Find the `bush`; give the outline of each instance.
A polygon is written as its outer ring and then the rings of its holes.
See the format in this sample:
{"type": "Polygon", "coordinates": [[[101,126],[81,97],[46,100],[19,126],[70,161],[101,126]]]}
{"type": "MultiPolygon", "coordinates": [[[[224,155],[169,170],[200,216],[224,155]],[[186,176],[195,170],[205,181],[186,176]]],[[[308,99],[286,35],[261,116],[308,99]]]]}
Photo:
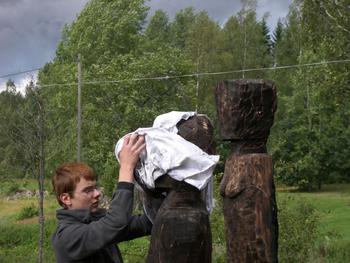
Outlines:
{"type": "Polygon", "coordinates": [[[213,262],[218,263],[226,263],[226,249],[225,228],[224,224],[223,205],[223,199],[219,192],[219,187],[221,179],[222,179],[223,173],[217,173],[214,177],[213,183],[214,183],[213,189],[214,191],[214,205],[212,213],[210,217],[210,222],[212,234],[212,256],[213,262]]]}
{"type": "Polygon", "coordinates": [[[119,165],[118,165],[114,155],[112,154],[114,153],[109,153],[108,156],[107,160],[104,165],[104,170],[103,174],[99,177],[99,185],[103,188],[104,194],[111,198],[116,186],[117,180],[117,176],[119,172],[119,165]]]}
{"type": "Polygon", "coordinates": [[[20,189],[20,185],[15,181],[13,180],[9,180],[1,183],[0,190],[0,195],[8,196],[13,194],[19,190],[20,189]]]}
{"type": "Polygon", "coordinates": [[[27,218],[31,218],[39,215],[39,211],[37,206],[35,206],[32,202],[31,204],[22,208],[19,213],[17,217],[17,220],[22,220],[27,218]]]}
{"type": "Polygon", "coordinates": [[[340,241],[336,241],[332,243],[329,242],[322,247],[321,247],[325,253],[324,257],[326,258],[326,262],[333,263],[342,263],[348,260],[350,260],[350,251],[349,249],[350,245],[350,241],[348,240],[342,240],[340,241]]]}
{"type": "Polygon", "coordinates": [[[312,251],[315,247],[318,235],[317,227],[319,222],[319,218],[314,206],[304,200],[296,200],[288,195],[286,199],[279,200],[278,205],[279,236],[279,247],[278,249],[279,261],[284,263],[292,262],[290,263],[299,262],[308,262],[312,251]]]}
{"type": "MultiPolygon", "coordinates": [[[[0,224],[0,262],[12,263],[17,262],[35,263],[38,262],[38,248],[39,228],[37,224],[21,224],[13,223],[7,224],[0,224]]],[[[45,223],[44,248],[44,262],[55,262],[54,253],[51,244],[51,236],[56,226],[56,220],[47,220],[45,223]]]]}

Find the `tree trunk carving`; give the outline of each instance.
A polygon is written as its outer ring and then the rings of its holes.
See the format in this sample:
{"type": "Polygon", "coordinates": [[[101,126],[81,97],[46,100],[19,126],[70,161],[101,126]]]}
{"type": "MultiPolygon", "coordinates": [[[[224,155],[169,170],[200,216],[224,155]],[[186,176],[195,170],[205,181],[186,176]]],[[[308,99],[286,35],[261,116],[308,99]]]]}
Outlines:
{"type": "Polygon", "coordinates": [[[273,81],[243,79],[232,81],[224,81],[216,87],[215,93],[221,133],[223,138],[230,141],[232,146],[231,154],[226,160],[224,176],[220,186],[220,192],[224,199],[224,211],[227,252],[227,262],[231,263],[258,262],[277,262],[277,240],[278,234],[277,211],[273,178],[273,164],[271,156],[266,153],[266,143],[273,120],[276,107],[276,92],[273,81]]]}

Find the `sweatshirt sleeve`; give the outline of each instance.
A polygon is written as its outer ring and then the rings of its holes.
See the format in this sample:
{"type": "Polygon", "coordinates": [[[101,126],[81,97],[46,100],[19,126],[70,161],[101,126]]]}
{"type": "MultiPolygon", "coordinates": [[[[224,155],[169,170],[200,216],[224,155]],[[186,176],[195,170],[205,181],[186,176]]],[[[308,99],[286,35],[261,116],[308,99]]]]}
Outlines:
{"type": "Polygon", "coordinates": [[[134,225],[134,220],[132,216],[133,194],[133,183],[120,182],[118,185],[113,197],[110,207],[105,216],[99,220],[86,224],[74,222],[63,228],[57,232],[56,244],[62,248],[67,253],[68,257],[74,260],[80,259],[92,254],[101,249],[111,244],[119,242],[123,240],[132,227],[129,225],[134,225]]]}
{"type": "Polygon", "coordinates": [[[151,222],[147,217],[147,216],[143,214],[144,215],[138,215],[132,216],[132,217],[128,225],[128,228],[125,234],[119,242],[121,241],[125,241],[134,239],[140,237],[151,234],[152,227],[152,223],[151,222]]]}

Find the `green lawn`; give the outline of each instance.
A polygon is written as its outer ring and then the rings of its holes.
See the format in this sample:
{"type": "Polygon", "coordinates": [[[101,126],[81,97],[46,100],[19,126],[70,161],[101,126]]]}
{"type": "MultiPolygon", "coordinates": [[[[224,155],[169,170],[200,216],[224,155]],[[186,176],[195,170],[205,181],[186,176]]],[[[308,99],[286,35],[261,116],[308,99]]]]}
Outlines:
{"type": "MultiPolygon", "coordinates": [[[[315,210],[317,220],[317,237],[309,260],[304,262],[328,262],[332,263],[341,262],[350,262],[350,253],[348,252],[350,244],[350,184],[345,185],[331,185],[325,186],[321,192],[307,193],[302,193],[278,188],[277,198],[279,204],[282,200],[288,208],[290,213],[295,209],[299,209],[300,203],[310,204],[315,210]]],[[[32,198],[20,200],[7,200],[4,194],[9,188],[8,184],[0,183],[0,262],[10,263],[13,262],[37,262],[37,251],[38,223],[37,217],[21,220],[16,219],[22,208],[38,202],[32,198]]],[[[211,217],[211,221],[213,236],[213,263],[221,263],[225,262],[225,248],[223,218],[220,205],[220,198],[216,192],[217,205],[211,217]]],[[[50,242],[50,237],[55,227],[55,211],[58,207],[55,199],[51,194],[45,201],[45,213],[46,225],[44,251],[44,262],[54,262],[54,257],[50,242]]],[[[119,244],[126,263],[143,263],[148,250],[149,237],[145,237],[140,239],[119,244]]],[[[24,184],[35,189],[35,181],[29,181],[24,184]]],[[[289,260],[279,261],[281,262],[293,262],[293,259],[289,260]]],[[[314,240],[306,240],[310,243],[314,240]]],[[[286,218],[282,216],[279,218],[286,218]]],[[[23,183],[17,183],[19,185],[23,183]]]]}
{"type": "Polygon", "coordinates": [[[289,196],[299,200],[309,202],[317,208],[318,215],[320,219],[320,225],[319,229],[321,234],[326,235],[329,233],[333,233],[335,232],[340,235],[342,239],[350,241],[350,185],[348,184],[342,185],[337,184],[333,185],[328,185],[324,186],[320,192],[307,193],[289,192],[279,192],[277,197],[287,198],[285,197],[289,196]]]}

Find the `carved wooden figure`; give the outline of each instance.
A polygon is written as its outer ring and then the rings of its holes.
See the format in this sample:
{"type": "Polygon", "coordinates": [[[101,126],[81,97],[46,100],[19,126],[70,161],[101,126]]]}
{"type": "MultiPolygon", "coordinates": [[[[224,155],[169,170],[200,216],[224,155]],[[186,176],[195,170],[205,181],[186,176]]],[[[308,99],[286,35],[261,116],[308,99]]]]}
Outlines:
{"type": "Polygon", "coordinates": [[[277,262],[277,240],[278,234],[277,211],[273,178],[273,165],[271,156],[266,153],[266,142],[272,125],[277,104],[276,91],[273,81],[249,79],[240,79],[242,80],[223,81],[215,89],[216,102],[221,134],[224,140],[230,140],[232,146],[231,154],[226,161],[224,175],[220,187],[220,192],[224,199],[224,211],[227,253],[227,262],[231,263],[258,262],[277,262]]]}
{"type": "MultiPolygon", "coordinates": [[[[159,197],[162,193],[166,193],[166,197],[159,209],[154,221],[151,237],[151,242],[147,260],[148,263],[210,263],[212,246],[211,237],[211,232],[209,220],[209,215],[202,197],[202,192],[189,184],[172,179],[168,175],[164,175],[156,180],[154,193],[147,193],[149,202],[153,202],[150,198],[156,198],[157,192],[159,197]]],[[[181,121],[177,126],[178,130],[178,134],[187,140],[195,144],[207,153],[212,154],[214,149],[213,132],[213,128],[208,118],[203,115],[196,115],[185,121],[181,121]]]]}

